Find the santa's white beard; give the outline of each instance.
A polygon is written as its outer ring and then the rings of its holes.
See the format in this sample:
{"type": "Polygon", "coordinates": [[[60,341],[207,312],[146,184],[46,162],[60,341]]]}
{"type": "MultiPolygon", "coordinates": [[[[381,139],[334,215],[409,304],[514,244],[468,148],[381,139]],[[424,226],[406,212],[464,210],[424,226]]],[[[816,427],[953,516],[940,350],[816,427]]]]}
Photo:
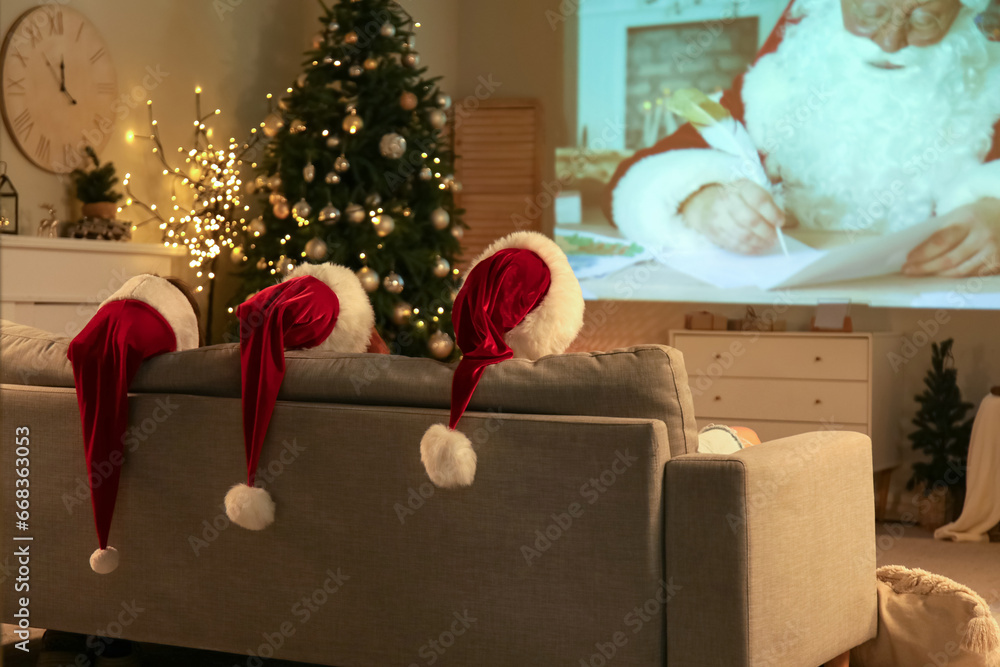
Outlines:
{"type": "Polygon", "coordinates": [[[799,0],[793,10],[803,17],[798,25],[790,25],[777,52],[761,59],[746,76],[743,89],[747,127],[761,151],[767,154],[766,164],[770,177],[783,183],[786,210],[806,227],[829,229],[855,229],[883,232],[901,229],[923,221],[935,214],[935,200],[963,173],[981,164],[991,145],[992,129],[1000,116],[1000,46],[987,41],[973,23],[975,12],[964,7],[945,39],[933,46],[906,48],[895,54],[886,54],[871,40],[854,36],[844,28],[839,0],[799,0]],[[889,62],[903,69],[881,69],[870,64],[889,62]]]}

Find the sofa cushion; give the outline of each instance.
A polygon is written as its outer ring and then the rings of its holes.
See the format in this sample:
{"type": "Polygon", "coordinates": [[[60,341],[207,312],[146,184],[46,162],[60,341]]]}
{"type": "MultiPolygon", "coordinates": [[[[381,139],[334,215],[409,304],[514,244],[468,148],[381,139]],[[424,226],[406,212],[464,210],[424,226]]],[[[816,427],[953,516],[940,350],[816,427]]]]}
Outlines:
{"type": "MultiPolygon", "coordinates": [[[[512,359],[487,368],[469,407],[473,411],[526,414],[540,414],[657,419],[666,424],[672,457],[697,451],[697,432],[688,380],[681,352],[665,346],[647,345],[608,352],[580,353],[550,356],[536,360],[512,359]]],[[[310,350],[287,352],[287,372],[278,400],[366,405],[448,409],[453,365],[423,358],[367,354],[347,355],[310,350]]],[[[145,362],[130,387],[134,392],[236,397],[240,395],[239,345],[227,344],[165,354],[145,362]]],[[[73,376],[66,354],[69,339],[22,325],[0,321],[0,383],[73,387],[73,376]]]]}

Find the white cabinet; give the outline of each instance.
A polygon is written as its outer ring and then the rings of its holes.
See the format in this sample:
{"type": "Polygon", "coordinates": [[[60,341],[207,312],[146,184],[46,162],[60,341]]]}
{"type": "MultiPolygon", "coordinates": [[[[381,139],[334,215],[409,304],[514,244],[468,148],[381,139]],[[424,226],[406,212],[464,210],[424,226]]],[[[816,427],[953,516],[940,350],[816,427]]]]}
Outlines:
{"type": "Polygon", "coordinates": [[[903,435],[900,427],[901,377],[889,366],[889,352],[898,352],[902,340],[898,335],[877,333],[831,333],[783,332],[767,333],[672,330],[669,343],[683,353],[700,428],[712,422],[751,427],[766,441],[810,431],[847,430],[862,432],[872,437],[874,471],[887,471],[899,465],[903,435]]]}
{"type": "Polygon", "coordinates": [[[5,235],[0,238],[0,318],[71,337],[78,333],[93,315],[100,303],[120,287],[127,280],[138,273],[156,273],[163,276],[177,275],[186,268],[184,250],[155,244],[127,243],[85,239],[47,238],[5,235]]]}

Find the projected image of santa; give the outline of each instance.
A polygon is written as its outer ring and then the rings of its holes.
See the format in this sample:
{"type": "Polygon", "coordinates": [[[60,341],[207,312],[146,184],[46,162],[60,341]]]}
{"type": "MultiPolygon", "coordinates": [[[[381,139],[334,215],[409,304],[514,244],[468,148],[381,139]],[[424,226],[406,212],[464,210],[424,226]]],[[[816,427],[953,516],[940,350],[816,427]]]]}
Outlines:
{"type": "Polygon", "coordinates": [[[758,183],[747,175],[744,160],[711,147],[690,124],[621,164],[610,185],[613,221],[625,236],[655,251],[669,252],[710,243],[744,255],[774,252],[779,227],[859,234],[891,234],[936,217],[941,227],[910,253],[902,272],[909,275],[959,277],[1000,272],[1000,74],[1000,44],[987,27],[1000,11],[998,0],[948,0],[794,0],[750,67],[722,97],[721,104],[745,125],[765,167],[768,182],[758,183]]]}

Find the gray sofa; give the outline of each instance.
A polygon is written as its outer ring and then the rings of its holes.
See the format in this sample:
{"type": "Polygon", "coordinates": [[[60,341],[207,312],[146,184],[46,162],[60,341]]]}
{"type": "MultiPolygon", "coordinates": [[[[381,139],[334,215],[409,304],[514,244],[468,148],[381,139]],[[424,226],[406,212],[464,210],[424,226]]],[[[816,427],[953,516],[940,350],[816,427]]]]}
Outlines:
{"type": "MultiPolygon", "coordinates": [[[[260,533],[229,525],[221,504],[225,493],[245,472],[240,413],[238,346],[224,345],[165,355],[145,363],[132,386],[130,436],[110,543],[121,551],[120,569],[106,577],[92,573],[87,560],[96,543],[66,339],[5,322],[0,343],[5,528],[12,531],[15,427],[30,428],[30,529],[30,602],[31,626],[239,653],[248,667],[269,656],[344,667],[400,665],[587,665],[699,667],[760,666],[815,667],[876,634],[874,511],[869,440],[858,433],[811,433],[758,446],[731,457],[696,455],[697,435],[681,353],[659,345],[507,362],[488,368],[462,425],[480,456],[477,477],[470,489],[442,490],[430,486],[419,459],[419,437],[429,425],[445,419],[451,376],[449,366],[426,359],[289,352],[288,371],[261,460],[262,478],[278,504],[276,524],[260,533]]],[[[18,599],[8,591],[3,600],[4,621],[12,619],[18,599]]]]}

